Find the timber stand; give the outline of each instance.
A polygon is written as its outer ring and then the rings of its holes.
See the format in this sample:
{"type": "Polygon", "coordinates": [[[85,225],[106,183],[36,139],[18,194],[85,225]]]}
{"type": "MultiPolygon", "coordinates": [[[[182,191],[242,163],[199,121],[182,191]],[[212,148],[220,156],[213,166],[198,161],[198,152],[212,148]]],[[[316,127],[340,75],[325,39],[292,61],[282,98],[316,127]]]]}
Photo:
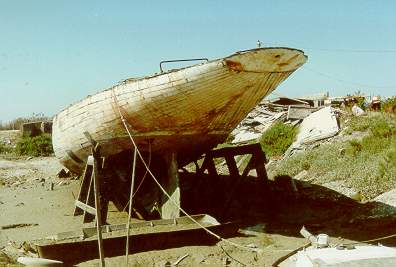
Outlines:
{"type": "Polygon", "coordinates": [[[87,223],[92,222],[95,218],[97,213],[95,206],[95,189],[97,190],[96,193],[98,199],[98,203],[100,207],[100,215],[96,219],[99,220],[100,225],[106,224],[107,215],[108,207],[109,200],[105,193],[104,188],[104,181],[102,173],[103,167],[103,160],[100,155],[100,147],[97,142],[92,139],[88,132],[84,133],[92,145],[92,156],[89,156],[85,167],[80,188],[77,199],[75,202],[74,216],[83,215],[83,223],[87,223]],[[97,186],[95,187],[95,181],[97,181],[97,186]]]}
{"type": "MultiPolygon", "coordinates": [[[[181,216],[179,207],[183,207],[188,211],[195,213],[208,213],[226,218],[230,210],[235,209],[233,204],[237,203],[241,194],[240,189],[246,187],[246,184],[252,181],[259,186],[257,198],[261,199],[269,194],[267,173],[265,169],[266,157],[259,144],[251,144],[242,146],[228,147],[208,151],[199,162],[195,162],[196,172],[187,171],[178,165],[176,152],[170,152],[160,155],[153,155],[153,161],[150,168],[168,195],[164,194],[150,176],[146,178],[144,190],[140,189],[132,207],[135,215],[140,219],[149,219],[153,218],[137,199],[149,200],[148,195],[156,196],[152,200],[159,215],[162,219],[172,219],[181,216]],[[213,214],[203,207],[212,207],[213,214]],[[224,163],[219,164],[222,158],[224,163]]],[[[83,223],[93,222],[96,215],[94,193],[94,178],[98,176],[98,181],[101,223],[106,223],[109,200],[113,201],[119,211],[126,209],[129,200],[118,201],[116,198],[123,194],[129,196],[129,185],[130,173],[127,169],[131,160],[131,154],[122,154],[116,158],[106,158],[106,165],[100,155],[100,148],[88,134],[87,137],[93,144],[92,156],[89,157],[85,168],[79,193],[76,201],[74,215],[83,215],[83,223]],[[124,169],[123,176],[119,179],[118,174],[124,169]],[[95,165],[97,170],[96,175],[94,173],[95,165]],[[119,161],[120,157],[125,161],[119,161]]],[[[141,178],[146,171],[140,159],[137,160],[141,167],[137,179],[141,178]]],[[[255,202],[253,195],[250,191],[244,199],[250,198],[255,202]]]]}
{"type": "Polygon", "coordinates": [[[89,158],[85,169],[83,183],[85,182],[85,187],[81,186],[81,189],[77,200],[76,201],[76,209],[74,214],[78,213],[77,207],[84,211],[84,221],[86,218],[86,213],[90,213],[91,215],[95,215],[98,241],[98,247],[100,262],[100,266],[105,267],[104,254],[102,235],[102,213],[106,221],[108,201],[103,201],[104,205],[102,210],[102,205],[100,199],[101,195],[101,188],[100,183],[104,180],[99,178],[100,172],[98,171],[102,169],[102,160],[100,156],[100,147],[98,143],[94,141],[88,132],[83,132],[87,138],[91,142],[92,148],[92,154],[91,158],[89,158]],[[95,209],[89,205],[92,194],[92,189],[93,187],[95,209]],[[82,198],[82,194],[86,196],[85,201],[81,202],[82,198]],[[90,177],[90,183],[87,182],[89,175],[90,177]],[[91,168],[88,166],[92,166],[91,168]]]}
{"type": "MultiPolygon", "coordinates": [[[[184,172],[178,169],[177,154],[172,152],[155,157],[153,169],[157,169],[156,175],[166,194],[161,193],[158,197],[161,220],[135,223],[128,228],[132,231],[128,239],[132,239],[137,245],[128,248],[129,253],[147,250],[157,249],[190,244],[195,244],[204,237],[209,238],[211,243],[217,241],[198,226],[188,231],[182,227],[177,228],[180,223],[187,220],[190,224],[196,224],[189,217],[181,218],[179,208],[189,197],[199,209],[207,205],[215,208],[214,212],[217,216],[230,218],[229,211],[246,214],[247,205],[254,204],[251,200],[261,198],[267,193],[261,190],[267,188],[267,174],[265,168],[266,159],[259,143],[235,147],[228,147],[207,152],[202,160],[195,162],[196,172],[191,172],[183,168],[184,172]],[[172,224],[173,230],[155,233],[154,225],[172,224]],[[141,234],[132,232],[142,225],[146,226],[154,232],[141,234]],[[225,168],[219,171],[218,158],[224,158],[223,166],[227,168],[224,176],[225,168]],[[255,180],[255,187],[246,187],[250,180],[255,180]],[[245,202],[241,202],[235,195],[242,195],[245,202]],[[186,183],[190,187],[191,193],[186,191],[186,183]],[[215,193],[211,197],[207,197],[210,190],[215,193]],[[235,202],[243,208],[236,208],[235,202]],[[243,191],[244,186],[249,189],[243,191]]],[[[74,215],[83,215],[83,223],[90,222],[96,219],[96,227],[82,228],[83,240],[75,241],[75,235],[81,237],[81,231],[77,231],[73,238],[53,244],[41,246],[39,255],[68,262],[76,262],[83,259],[92,258],[98,258],[97,254],[99,246],[99,257],[104,267],[104,256],[119,256],[124,252],[125,230],[129,225],[106,225],[109,199],[113,201],[114,194],[108,193],[114,189],[110,186],[113,172],[129,166],[130,158],[122,154],[115,159],[106,159],[109,166],[104,167],[104,160],[100,154],[100,147],[86,131],[85,135],[92,145],[92,154],[87,160],[78,197],[75,202],[75,208],[74,215]],[[125,162],[114,164],[119,158],[124,158],[125,162]]],[[[235,234],[239,226],[233,223],[220,224],[212,217],[205,215],[197,215],[193,218],[206,218],[199,222],[224,237],[235,234]]],[[[158,185],[150,184],[149,189],[155,191],[158,185]]],[[[130,172],[125,171],[124,179],[129,179],[130,172]]],[[[130,193],[129,187],[122,185],[123,189],[130,193]]],[[[189,213],[197,212],[183,206],[189,213]]],[[[143,197],[147,197],[147,192],[140,192],[143,197]]],[[[69,236],[71,232],[59,236],[69,236]]],[[[133,206],[139,205],[134,201],[133,206]]]]}
{"type": "MultiPolygon", "coordinates": [[[[214,215],[223,218],[229,218],[230,214],[235,207],[233,202],[237,202],[242,200],[250,206],[258,206],[262,207],[262,203],[266,203],[269,197],[268,182],[268,178],[265,166],[267,162],[266,157],[259,143],[233,147],[227,147],[210,151],[206,153],[201,168],[197,163],[196,178],[200,181],[197,187],[204,191],[208,192],[211,196],[202,197],[202,194],[196,194],[193,201],[212,208],[214,215]],[[253,188],[245,190],[250,182],[254,182],[253,188]],[[224,159],[223,164],[219,164],[219,159],[224,159]],[[254,205],[256,201],[260,201],[260,205],[254,205]],[[210,187],[207,183],[211,183],[210,187]]],[[[248,207],[243,208],[246,212],[248,207]]],[[[197,209],[201,212],[208,212],[204,211],[197,209]]]]}

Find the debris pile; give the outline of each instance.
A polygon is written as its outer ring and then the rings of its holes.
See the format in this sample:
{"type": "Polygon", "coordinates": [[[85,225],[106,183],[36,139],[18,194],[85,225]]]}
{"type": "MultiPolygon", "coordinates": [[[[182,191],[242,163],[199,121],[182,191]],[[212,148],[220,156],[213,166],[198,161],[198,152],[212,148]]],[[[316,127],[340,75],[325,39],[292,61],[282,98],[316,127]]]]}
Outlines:
{"type": "Polygon", "coordinates": [[[284,121],[287,116],[287,111],[283,111],[277,112],[271,111],[266,103],[260,103],[238,126],[238,127],[233,130],[231,134],[234,137],[232,141],[233,144],[245,142],[257,139],[274,123],[277,121],[284,121]]]}
{"type": "Polygon", "coordinates": [[[248,115],[234,130],[231,134],[233,137],[232,143],[234,144],[246,142],[254,140],[258,138],[268,129],[276,122],[283,122],[289,124],[296,125],[312,113],[317,111],[319,107],[315,102],[298,99],[284,97],[280,97],[269,101],[266,100],[262,102],[251,112],[248,115]]]}
{"type": "Polygon", "coordinates": [[[359,116],[367,114],[357,103],[362,103],[366,100],[364,96],[353,96],[329,97],[329,93],[322,93],[300,98],[279,97],[271,100],[264,100],[253,109],[248,115],[232,132],[230,136],[232,139],[231,144],[237,144],[257,141],[262,135],[267,130],[276,122],[281,122],[295,126],[301,123],[297,139],[286,153],[286,157],[298,150],[304,150],[309,147],[317,146],[317,142],[325,140],[338,134],[340,130],[338,119],[340,113],[343,113],[339,107],[351,107],[352,115],[359,116]]]}

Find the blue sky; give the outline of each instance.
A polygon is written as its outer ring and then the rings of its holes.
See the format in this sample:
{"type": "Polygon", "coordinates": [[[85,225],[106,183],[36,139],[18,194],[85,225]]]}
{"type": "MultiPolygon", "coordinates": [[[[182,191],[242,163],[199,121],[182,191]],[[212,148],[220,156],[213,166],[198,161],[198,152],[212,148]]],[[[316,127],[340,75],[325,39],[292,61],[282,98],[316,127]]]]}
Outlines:
{"type": "Polygon", "coordinates": [[[368,94],[396,95],[396,1],[208,1],[42,1],[0,0],[0,94],[2,101],[0,108],[0,120],[4,121],[41,112],[51,117],[68,105],[88,95],[104,89],[125,78],[149,75],[158,71],[160,60],[198,57],[219,58],[240,50],[254,48],[258,39],[266,46],[284,46],[303,49],[309,58],[307,64],[295,73],[278,88],[277,93],[282,95],[297,96],[329,90],[330,95],[342,95],[360,90],[368,94]]]}

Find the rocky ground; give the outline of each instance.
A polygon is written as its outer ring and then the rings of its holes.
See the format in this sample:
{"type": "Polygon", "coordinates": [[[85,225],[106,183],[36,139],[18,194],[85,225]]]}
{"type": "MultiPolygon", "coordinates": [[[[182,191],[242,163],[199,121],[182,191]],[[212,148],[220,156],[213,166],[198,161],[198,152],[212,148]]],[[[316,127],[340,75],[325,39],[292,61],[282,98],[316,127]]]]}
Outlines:
{"type": "MultiPolygon", "coordinates": [[[[183,256],[187,255],[178,266],[270,266],[276,259],[305,244],[306,240],[300,237],[299,230],[304,224],[313,234],[326,233],[330,235],[332,243],[359,241],[395,234],[394,225],[396,225],[396,191],[392,190],[367,203],[363,203],[350,198],[354,194],[340,184],[316,185],[296,180],[292,183],[289,177],[270,182],[271,197],[267,207],[257,207],[255,216],[240,219],[239,227],[241,232],[227,239],[237,244],[260,249],[259,253],[238,248],[222,241],[212,245],[203,245],[198,243],[194,246],[188,246],[136,253],[130,256],[130,266],[165,266],[167,262],[174,263],[183,256]]],[[[54,157],[37,158],[1,157],[0,163],[0,266],[12,266],[9,262],[21,255],[35,255],[29,244],[31,241],[66,231],[77,230],[82,227],[82,217],[73,217],[74,203],[80,181],[68,178],[58,178],[57,173],[63,168],[54,157]]],[[[109,222],[126,220],[126,214],[110,209],[109,222]]],[[[107,266],[124,266],[125,258],[121,256],[106,259],[107,266]]],[[[97,259],[79,263],[79,266],[98,266],[97,259]]],[[[396,237],[380,241],[385,245],[396,246],[396,237]]],[[[246,197],[243,195],[237,195],[236,200],[246,197]]],[[[140,246],[132,242],[131,246],[140,246]]]]}

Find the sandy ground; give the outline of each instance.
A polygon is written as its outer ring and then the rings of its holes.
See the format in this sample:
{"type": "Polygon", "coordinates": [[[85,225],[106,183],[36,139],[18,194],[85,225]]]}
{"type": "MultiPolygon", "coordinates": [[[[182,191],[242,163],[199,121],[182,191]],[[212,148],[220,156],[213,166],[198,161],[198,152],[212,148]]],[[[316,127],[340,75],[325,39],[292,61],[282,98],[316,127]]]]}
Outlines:
{"type": "Polygon", "coordinates": [[[0,176],[3,184],[0,188],[0,226],[15,224],[33,224],[34,226],[4,230],[1,231],[0,246],[5,246],[8,241],[20,242],[42,237],[47,234],[55,233],[59,231],[66,230],[70,227],[79,225],[78,219],[72,216],[73,208],[73,191],[78,190],[78,181],[65,180],[57,179],[56,174],[62,168],[55,158],[35,158],[27,160],[13,159],[15,160],[0,159],[0,176]],[[53,183],[53,190],[50,190],[53,183]]]}
{"type": "MultiPolygon", "coordinates": [[[[26,226],[1,230],[0,235],[0,248],[10,255],[16,257],[18,253],[9,247],[20,247],[24,241],[29,241],[46,237],[62,232],[81,229],[82,225],[82,216],[73,217],[74,198],[78,193],[79,180],[61,179],[57,178],[56,174],[62,167],[55,158],[48,157],[46,158],[20,159],[0,159],[0,176],[3,184],[0,188],[0,227],[16,224],[26,224],[26,226]],[[50,190],[52,182],[54,189],[50,190]]],[[[211,246],[192,246],[137,253],[130,257],[129,262],[131,266],[161,266],[168,262],[174,262],[180,257],[189,254],[178,266],[205,265],[220,265],[224,264],[239,265],[231,257],[238,259],[249,265],[267,265],[275,258],[301,245],[305,242],[302,238],[296,237],[285,238],[280,235],[269,235],[257,231],[256,236],[237,237],[228,239],[240,245],[249,245],[265,249],[259,254],[239,249],[224,242],[211,246]]],[[[108,266],[124,266],[125,258],[123,256],[105,259],[108,266]]],[[[125,214],[118,214],[111,209],[109,221],[122,218],[126,219],[125,214]]],[[[98,264],[97,259],[79,264],[79,266],[94,266],[98,264]]],[[[23,251],[19,251],[21,256],[23,251]]]]}
{"type": "MultiPolygon", "coordinates": [[[[223,241],[213,245],[203,245],[189,246],[137,253],[130,256],[129,266],[165,266],[166,262],[175,263],[181,256],[188,255],[178,266],[269,266],[279,257],[306,243],[304,239],[299,236],[298,232],[302,225],[306,225],[315,234],[324,232],[329,234],[333,243],[344,242],[348,240],[364,240],[395,233],[394,227],[396,220],[388,215],[394,213],[395,209],[392,205],[396,192],[370,203],[357,203],[334,191],[318,186],[302,184],[297,184],[299,195],[292,194],[288,182],[276,184],[278,190],[273,200],[271,215],[264,219],[255,219],[249,218],[241,222],[241,229],[258,224],[262,225],[248,234],[238,234],[228,240],[240,245],[248,246],[261,249],[260,253],[237,248],[223,241]]],[[[28,253],[21,248],[26,248],[26,242],[46,237],[62,232],[81,229],[82,225],[82,217],[73,217],[74,201],[78,191],[79,180],[61,179],[56,175],[62,167],[53,156],[45,158],[0,158],[0,227],[5,228],[0,231],[0,251],[14,257],[28,253]],[[8,227],[15,224],[25,224],[20,227],[8,227]]],[[[107,266],[125,266],[125,257],[106,258],[107,266]]],[[[126,220],[125,213],[120,213],[110,209],[109,222],[126,220]]],[[[98,266],[98,259],[79,263],[79,266],[98,266]]],[[[396,247],[396,238],[381,243],[396,247]]],[[[268,210],[258,210],[257,214],[265,214],[268,210]]],[[[0,254],[0,266],[4,260],[0,254]]],[[[131,246],[140,246],[132,243],[131,246]]]]}

